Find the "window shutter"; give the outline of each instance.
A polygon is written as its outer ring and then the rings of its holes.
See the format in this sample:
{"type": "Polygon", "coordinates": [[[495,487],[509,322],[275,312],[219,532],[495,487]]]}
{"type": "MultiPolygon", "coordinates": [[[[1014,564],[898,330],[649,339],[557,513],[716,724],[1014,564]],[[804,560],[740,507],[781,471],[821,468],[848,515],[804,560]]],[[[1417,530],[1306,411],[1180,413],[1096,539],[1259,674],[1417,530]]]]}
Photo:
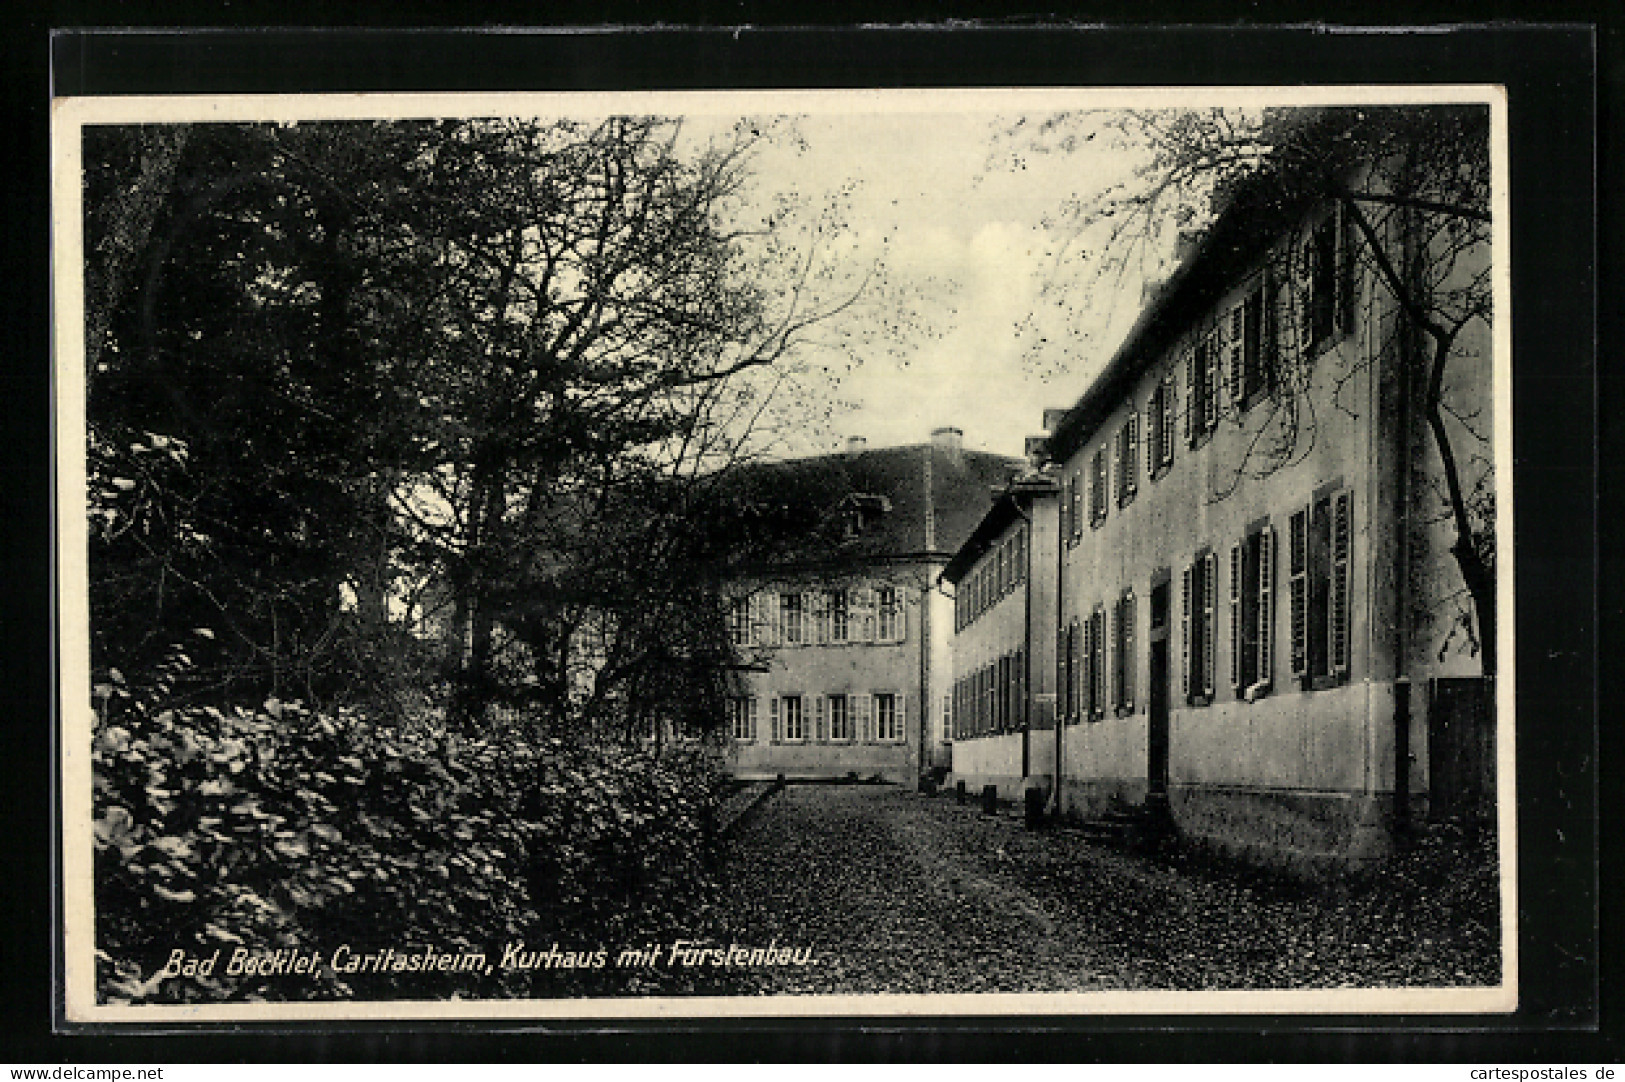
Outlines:
{"type": "Polygon", "coordinates": [[[1192,679],[1192,597],[1194,564],[1184,568],[1182,572],[1182,594],[1180,638],[1181,642],[1181,657],[1182,689],[1185,700],[1188,704],[1194,696],[1195,683],[1192,679]]]}
{"type": "Polygon", "coordinates": [[[898,692],[894,698],[894,731],[892,739],[901,742],[906,742],[907,736],[907,728],[906,697],[904,693],[898,692]]]}
{"type": "Polygon", "coordinates": [[[1256,679],[1262,686],[1271,686],[1273,673],[1273,587],[1275,534],[1272,527],[1264,526],[1259,543],[1259,588],[1257,610],[1258,625],[1256,631],[1258,658],[1256,679]]]}
{"type": "Polygon", "coordinates": [[[1014,695],[1014,721],[1017,729],[1025,729],[1028,721],[1025,654],[1023,647],[1018,646],[1015,654],[1014,673],[1015,682],[1014,695]]]}
{"type": "Polygon", "coordinates": [[[814,704],[814,739],[819,742],[827,741],[826,724],[826,696],[813,696],[814,704]]]}
{"type": "Polygon", "coordinates": [[[857,604],[856,618],[859,626],[858,642],[873,643],[876,638],[875,590],[871,587],[865,584],[856,590],[857,604]]]}
{"type": "Polygon", "coordinates": [[[1124,654],[1123,676],[1125,687],[1125,709],[1131,713],[1135,708],[1135,675],[1136,663],[1135,642],[1136,600],[1133,593],[1129,592],[1123,600],[1124,654]]]}
{"type": "Polygon", "coordinates": [[[867,694],[857,694],[848,696],[848,707],[850,712],[855,715],[852,722],[856,740],[860,742],[868,742],[871,738],[870,722],[871,696],[867,694]]]}
{"type": "Polygon", "coordinates": [[[1277,372],[1277,293],[1273,269],[1266,268],[1259,303],[1260,326],[1259,331],[1259,350],[1260,382],[1261,386],[1272,391],[1277,372]]]}
{"type": "Polygon", "coordinates": [[[763,645],[768,641],[765,610],[765,596],[759,591],[752,594],[749,599],[749,603],[751,631],[750,640],[753,645],[763,645]]]}
{"type": "Polygon", "coordinates": [[[1120,650],[1117,638],[1121,630],[1121,618],[1119,604],[1114,604],[1111,611],[1102,615],[1104,638],[1103,666],[1105,677],[1103,690],[1105,699],[1115,712],[1121,705],[1121,683],[1117,673],[1120,656],[1120,650]]]}
{"type": "Polygon", "coordinates": [[[1232,308],[1227,321],[1227,335],[1225,344],[1226,366],[1226,387],[1229,400],[1239,406],[1243,396],[1243,369],[1246,334],[1245,328],[1247,305],[1246,300],[1232,308]]]}
{"type": "Polygon", "coordinates": [[[1164,392],[1161,397],[1161,420],[1159,424],[1160,444],[1159,465],[1164,466],[1172,464],[1174,449],[1174,414],[1176,397],[1174,376],[1170,374],[1163,383],[1164,392]]]}
{"type": "Polygon", "coordinates": [[[1349,575],[1351,536],[1350,509],[1350,492],[1337,493],[1333,505],[1331,579],[1329,608],[1331,657],[1333,672],[1338,675],[1347,675],[1350,665],[1350,636],[1349,575]]]}
{"type": "Polygon", "coordinates": [[[1081,660],[1079,679],[1078,717],[1084,719],[1092,717],[1094,708],[1092,679],[1093,649],[1093,618],[1092,613],[1081,625],[1081,660]]]}
{"type": "Polygon", "coordinates": [[[1297,287],[1294,291],[1294,298],[1296,302],[1300,349],[1308,351],[1314,343],[1314,307],[1313,286],[1316,278],[1315,267],[1315,233],[1312,227],[1303,238],[1298,248],[1295,268],[1298,278],[1297,287]]]}
{"type": "Polygon", "coordinates": [[[1307,646],[1307,555],[1308,509],[1293,513],[1289,525],[1289,587],[1290,659],[1291,671],[1294,676],[1304,676],[1308,669],[1307,646]]]}
{"type": "Polygon", "coordinates": [[[1344,202],[1340,201],[1337,206],[1337,243],[1336,248],[1338,264],[1337,283],[1337,326],[1340,333],[1345,335],[1353,332],[1355,324],[1355,304],[1357,236],[1351,213],[1344,202]]]}
{"type": "Polygon", "coordinates": [[[1243,647],[1241,593],[1242,577],[1242,545],[1233,543],[1230,550],[1229,588],[1230,616],[1230,636],[1231,684],[1239,698],[1244,690],[1242,684],[1242,655],[1243,647]]]}
{"type": "Polygon", "coordinates": [[[771,697],[770,702],[770,741],[777,744],[782,740],[780,716],[781,716],[779,697],[771,697]]]}
{"type": "Polygon", "coordinates": [[[1162,386],[1160,382],[1147,403],[1145,414],[1146,450],[1147,472],[1148,476],[1155,476],[1159,465],[1160,451],[1160,426],[1162,386]]]}
{"type": "Polygon", "coordinates": [[[1210,700],[1214,695],[1216,687],[1215,640],[1216,636],[1216,556],[1211,552],[1204,557],[1203,584],[1204,611],[1203,616],[1203,692],[1210,700]]]}
{"type": "Polygon", "coordinates": [[[1196,348],[1187,352],[1185,359],[1185,388],[1184,437],[1188,445],[1193,444],[1196,436],[1200,407],[1198,395],[1198,361],[1196,348]]]}
{"type": "Polygon", "coordinates": [[[1103,718],[1108,699],[1106,658],[1108,646],[1108,637],[1104,607],[1097,606],[1093,617],[1094,623],[1093,635],[1095,650],[1092,672],[1094,684],[1092,694],[1095,716],[1103,718]]]}
{"type": "Polygon", "coordinates": [[[1137,492],[1137,465],[1139,441],[1139,413],[1137,409],[1130,412],[1125,428],[1126,438],[1125,458],[1122,469],[1123,484],[1126,494],[1131,497],[1137,492]]]}
{"type": "Polygon", "coordinates": [[[1216,426],[1218,414],[1219,373],[1220,358],[1218,344],[1215,335],[1210,337],[1203,352],[1203,359],[1205,366],[1201,399],[1202,405],[1202,423],[1204,430],[1210,431],[1216,426]]]}

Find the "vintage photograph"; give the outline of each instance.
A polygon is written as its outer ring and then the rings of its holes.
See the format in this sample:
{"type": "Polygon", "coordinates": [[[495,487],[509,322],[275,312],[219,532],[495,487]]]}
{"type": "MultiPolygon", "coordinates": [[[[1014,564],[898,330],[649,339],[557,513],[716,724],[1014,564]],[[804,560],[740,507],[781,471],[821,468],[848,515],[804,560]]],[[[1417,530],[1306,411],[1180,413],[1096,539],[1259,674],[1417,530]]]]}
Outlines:
{"type": "Polygon", "coordinates": [[[63,978],[70,1021],[1161,1013],[1497,1013],[1518,1006],[1511,655],[1510,426],[1505,104],[1495,87],[1033,90],[62,99],[55,103],[56,372],[62,613],[63,978]]]}

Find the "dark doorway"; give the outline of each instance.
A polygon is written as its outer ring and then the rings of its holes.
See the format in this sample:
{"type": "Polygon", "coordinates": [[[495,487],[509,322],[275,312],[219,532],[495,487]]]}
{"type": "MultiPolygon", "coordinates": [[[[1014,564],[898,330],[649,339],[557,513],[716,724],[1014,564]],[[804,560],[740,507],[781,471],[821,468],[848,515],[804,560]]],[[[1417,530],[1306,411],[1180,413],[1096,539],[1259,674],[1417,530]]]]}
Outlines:
{"type": "Polygon", "coordinates": [[[1148,691],[1148,803],[1166,805],[1168,801],[1170,744],[1169,719],[1169,583],[1164,582],[1153,587],[1151,592],[1150,651],[1150,681],[1148,691]]]}

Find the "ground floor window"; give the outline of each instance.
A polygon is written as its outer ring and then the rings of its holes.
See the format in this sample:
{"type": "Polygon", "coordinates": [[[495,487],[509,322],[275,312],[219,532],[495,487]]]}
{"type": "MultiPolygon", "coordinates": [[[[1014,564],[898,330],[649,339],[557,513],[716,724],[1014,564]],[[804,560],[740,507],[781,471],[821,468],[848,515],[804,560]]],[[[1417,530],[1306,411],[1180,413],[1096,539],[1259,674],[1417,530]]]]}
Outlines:
{"type": "Polygon", "coordinates": [[[852,739],[851,721],[848,706],[848,696],[841,694],[828,696],[829,738],[833,741],[848,741],[852,739]]]}
{"type": "Polygon", "coordinates": [[[728,710],[730,730],[733,739],[739,741],[755,741],[757,737],[757,700],[752,697],[733,697],[728,700],[728,710]]]}
{"type": "Polygon", "coordinates": [[[797,742],[806,740],[805,722],[801,696],[784,696],[775,700],[780,739],[789,742],[797,742]]]}
{"type": "Polygon", "coordinates": [[[898,696],[891,693],[882,693],[874,695],[875,740],[896,742],[901,739],[901,720],[898,705],[898,696]]]}

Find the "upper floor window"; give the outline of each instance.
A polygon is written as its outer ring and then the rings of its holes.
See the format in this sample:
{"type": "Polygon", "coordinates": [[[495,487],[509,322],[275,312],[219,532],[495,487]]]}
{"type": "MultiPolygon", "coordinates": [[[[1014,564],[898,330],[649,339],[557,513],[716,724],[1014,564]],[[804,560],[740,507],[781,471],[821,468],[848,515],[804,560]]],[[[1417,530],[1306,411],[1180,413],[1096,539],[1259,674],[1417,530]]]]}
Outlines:
{"type": "Polygon", "coordinates": [[[1175,405],[1174,376],[1170,374],[1159,380],[1146,407],[1146,456],[1149,474],[1153,477],[1158,476],[1172,464],[1174,451],[1174,419],[1175,405]]]}
{"type": "Polygon", "coordinates": [[[786,645],[797,645],[805,642],[805,626],[802,594],[788,591],[780,596],[780,641],[786,645]]]}
{"type": "Polygon", "coordinates": [[[753,642],[752,598],[748,597],[741,597],[730,600],[729,617],[729,630],[731,643],[736,646],[750,646],[753,642]]]}
{"type": "Polygon", "coordinates": [[[902,640],[902,630],[903,616],[899,592],[895,587],[883,586],[876,590],[878,623],[877,640],[884,642],[895,642],[902,640]]]}
{"type": "Polygon", "coordinates": [[[1227,393],[1237,408],[1244,408],[1269,387],[1274,377],[1273,357],[1266,350],[1265,327],[1265,287],[1261,284],[1253,287],[1244,298],[1230,309],[1223,322],[1223,344],[1227,393]]]}
{"type": "Polygon", "coordinates": [[[1312,354],[1335,337],[1351,331],[1354,283],[1352,249],[1347,237],[1346,215],[1339,205],[1308,230],[1297,254],[1299,338],[1301,347],[1312,354]]]}
{"type": "Polygon", "coordinates": [[[828,592],[826,599],[829,642],[834,643],[844,643],[848,641],[850,628],[847,591],[843,588],[836,588],[828,592]]]}
{"type": "Polygon", "coordinates": [[[1132,409],[1117,433],[1114,447],[1116,463],[1116,500],[1119,507],[1126,506],[1133,498],[1137,490],[1137,465],[1139,450],[1139,413],[1137,409],[1132,409]]]}
{"type": "Polygon", "coordinates": [[[1108,482],[1108,470],[1105,447],[1100,447],[1091,460],[1090,474],[1090,522],[1092,527],[1098,527],[1106,521],[1108,504],[1107,490],[1108,482]]]}
{"type": "Polygon", "coordinates": [[[1191,446],[1198,445],[1215,426],[1218,414],[1218,351],[1215,333],[1208,333],[1186,355],[1186,385],[1185,440],[1191,446]]]}

